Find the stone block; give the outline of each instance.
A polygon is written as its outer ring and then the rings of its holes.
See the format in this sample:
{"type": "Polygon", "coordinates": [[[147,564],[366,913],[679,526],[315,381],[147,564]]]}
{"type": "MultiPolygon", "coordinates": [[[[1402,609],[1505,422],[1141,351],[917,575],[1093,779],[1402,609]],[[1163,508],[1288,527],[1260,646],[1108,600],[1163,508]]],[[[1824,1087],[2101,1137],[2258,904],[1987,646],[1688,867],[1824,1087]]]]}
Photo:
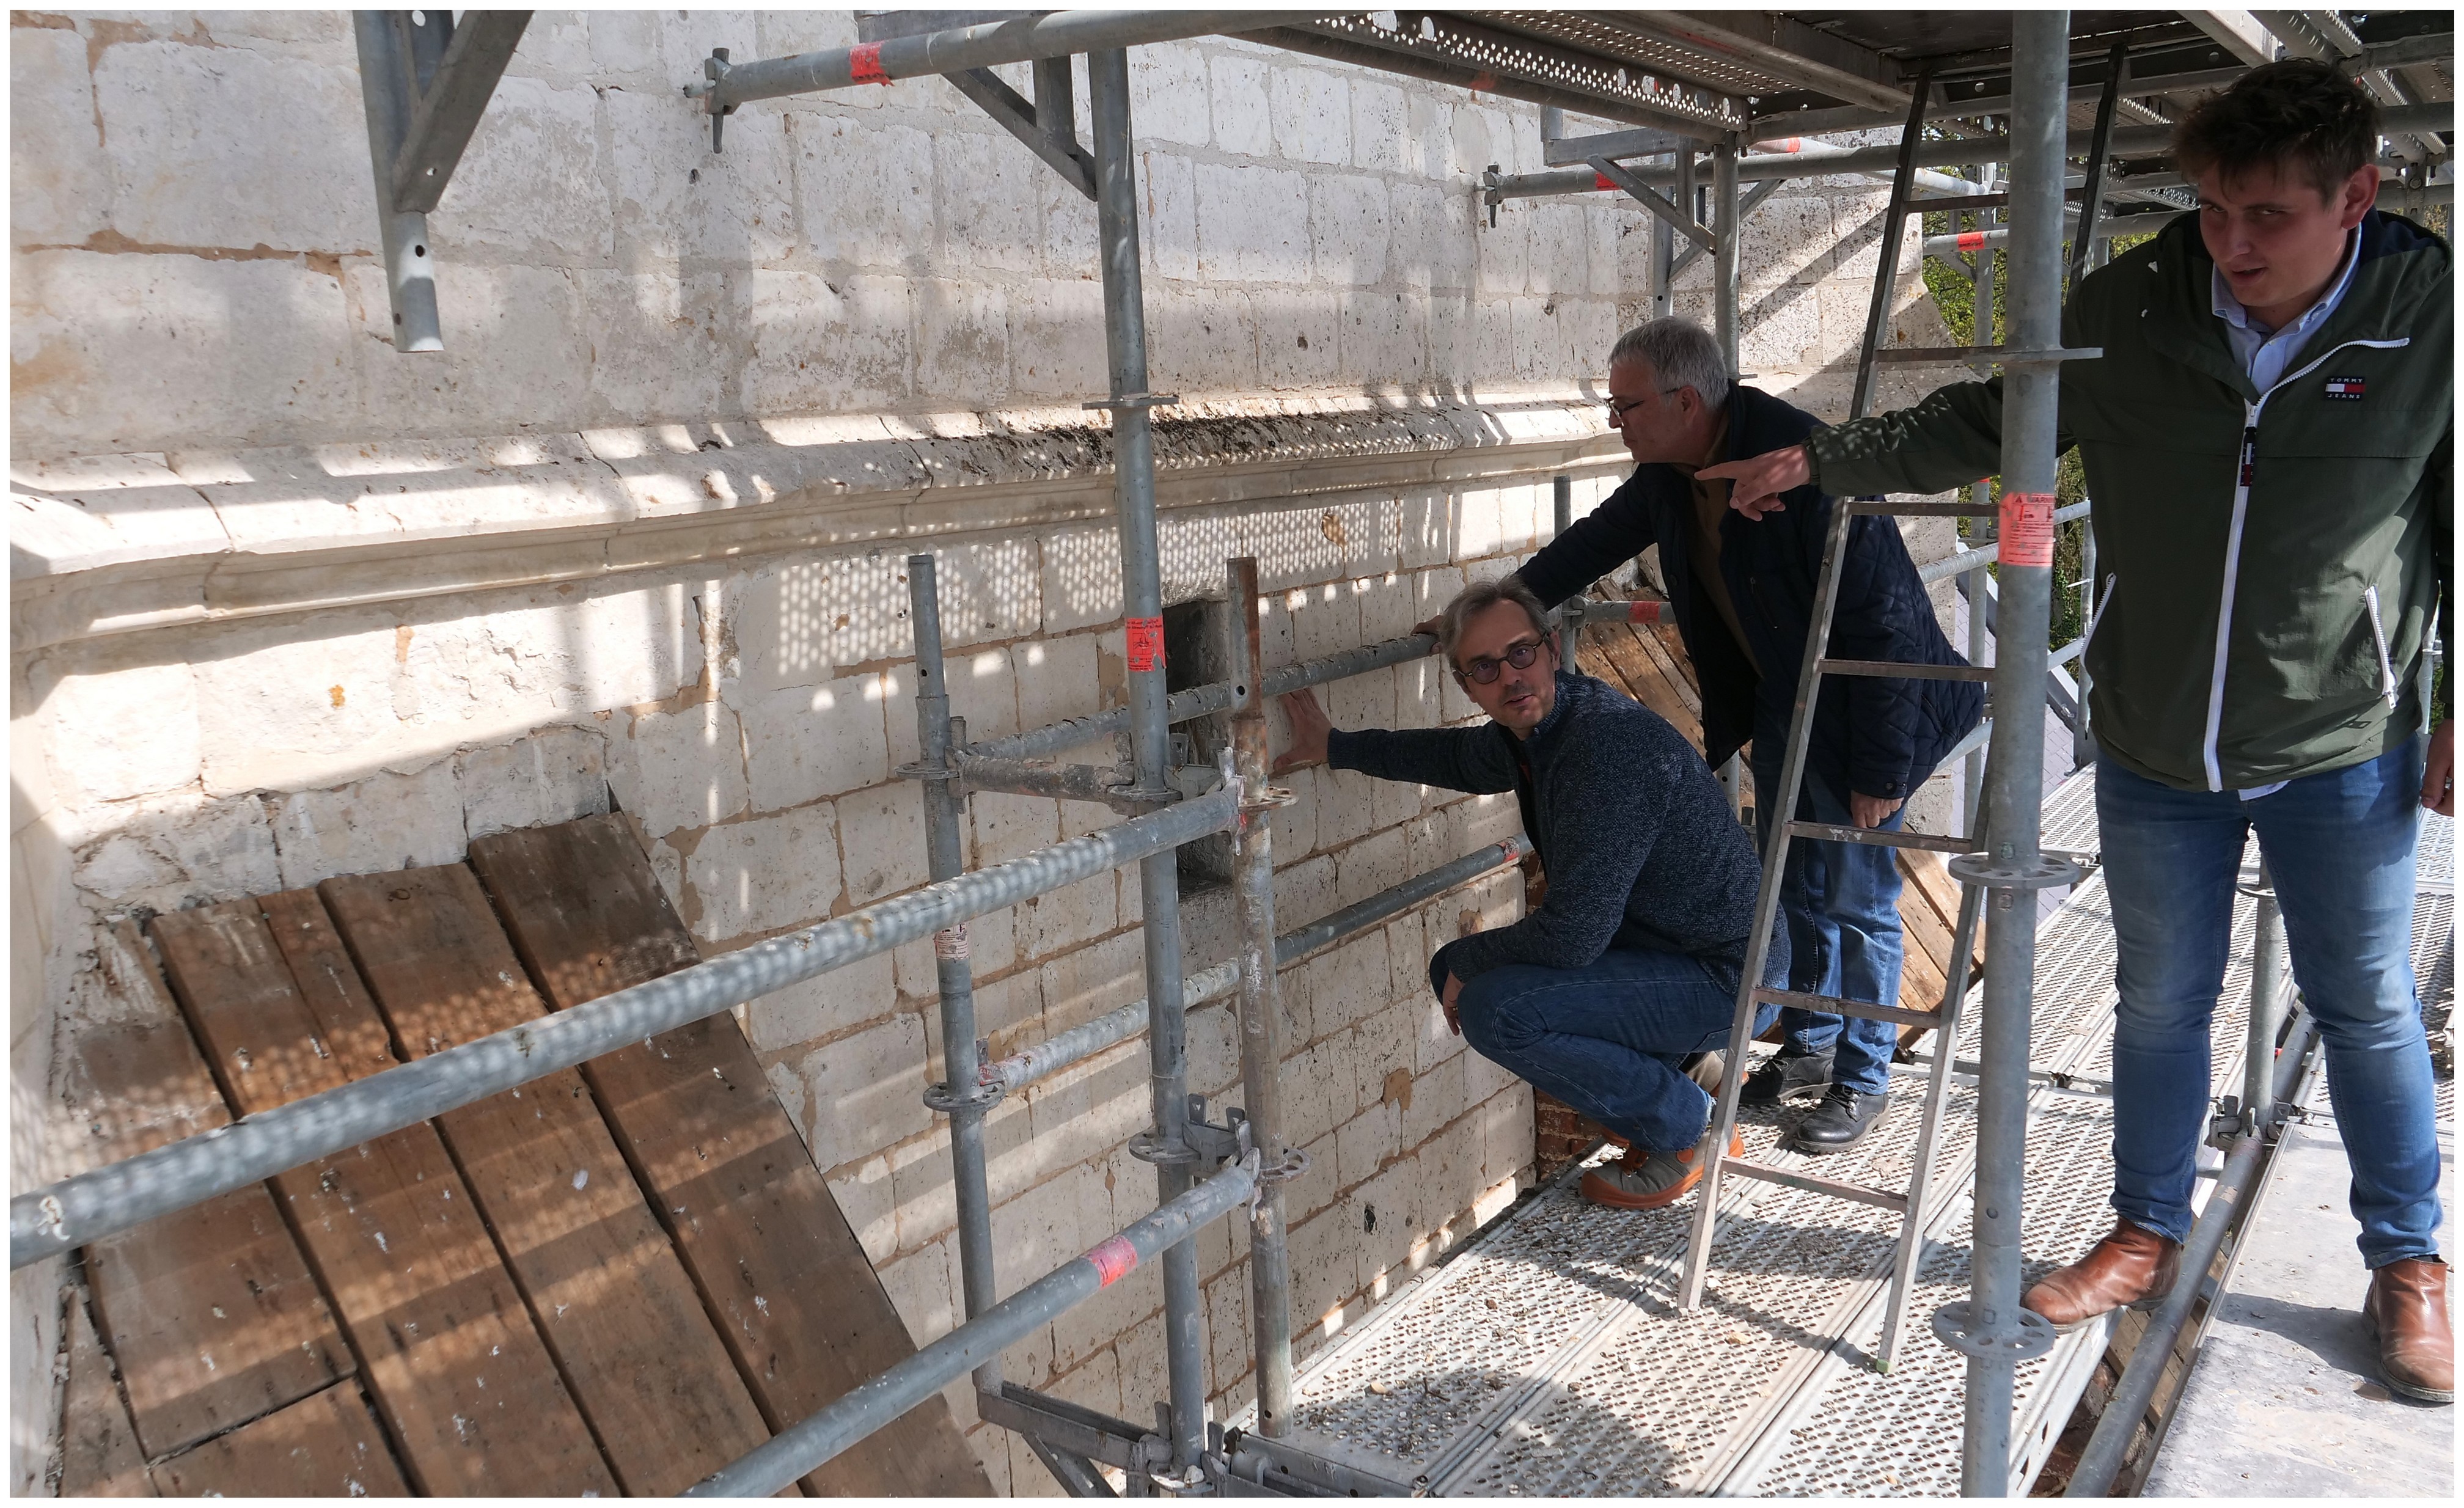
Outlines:
{"type": "Polygon", "coordinates": [[[913,286],[904,276],[869,274],[825,276],[810,273],[755,268],[743,274],[745,322],[752,348],[742,372],[744,402],[759,413],[811,413],[874,410],[902,402],[913,393],[913,286]]]}
{"type": "Polygon", "coordinates": [[[1305,1222],[1295,1223],[1288,1237],[1293,1281],[1293,1315],[1296,1330],[1312,1324],[1329,1330],[1341,1323],[1340,1308],[1361,1289],[1361,1222],[1358,1211],[1349,1203],[1337,1201],[1305,1222]]]}
{"type": "MultiPolygon", "coordinates": [[[[863,93],[850,89],[830,95],[828,110],[797,108],[786,115],[797,201],[812,208],[802,228],[812,256],[849,269],[907,270],[914,256],[936,243],[934,135],[914,126],[836,114],[840,100],[863,93]]],[[[971,163],[964,181],[973,184],[982,164],[971,163]]]]}
{"type": "Polygon", "coordinates": [[[1285,66],[1273,69],[1268,79],[1267,104],[1279,155],[1287,160],[1331,164],[1347,164],[1351,159],[1350,118],[1347,76],[1312,68],[1285,66]]]}
{"type": "Polygon", "coordinates": [[[1016,686],[1019,725],[1023,729],[1034,729],[1101,710],[1102,693],[1097,678],[1097,644],[1093,635],[1078,634],[1017,645],[1012,648],[1011,661],[1016,686]]]}
{"type": "Polygon", "coordinates": [[[1299,284],[1309,280],[1309,231],[1303,216],[1290,212],[1308,201],[1310,182],[1305,174],[1283,167],[1199,163],[1192,169],[1197,210],[1198,275],[1212,282],[1299,284]]]}
{"type": "MultiPolygon", "coordinates": [[[[716,826],[702,834],[686,858],[685,874],[690,892],[699,903],[693,931],[707,941],[724,941],[806,924],[830,914],[841,897],[843,885],[833,810],[825,801],[781,813],[716,826]]],[[[889,961],[882,959],[883,983],[889,982],[889,961]]]]}
{"type": "Polygon", "coordinates": [[[50,744],[49,772],[61,794],[75,803],[93,803],[165,791],[197,781],[203,763],[196,680],[188,666],[173,664],[62,676],[45,698],[40,723],[50,744]]]}
{"type": "MultiPolygon", "coordinates": [[[[391,344],[390,305],[381,262],[345,260],[342,280],[348,325],[335,334],[345,335],[354,425],[306,431],[296,420],[251,435],[260,441],[364,434],[375,425],[389,432],[446,434],[573,433],[593,421],[588,405],[591,343],[583,322],[582,291],[564,268],[465,261],[438,279],[439,318],[448,345],[442,354],[409,361],[391,344]]],[[[320,310],[319,329],[336,328],[320,310]]]]}
{"type": "Polygon", "coordinates": [[[1274,156],[1274,128],[1266,84],[1271,65],[1257,57],[1220,53],[1209,58],[1207,87],[1213,141],[1218,150],[1229,154],[1261,158],[1274,156]]]}
{"type": "Polygon", "coordinates": [[[1045,962],[1039,971],[1047,1030],[1055,1032],[1073,1027],[1145,995],[1142,938],[1137,932],[1124,932],[1045,962]]]}
{"type": "Polygon", "coordinates": [[[1145,270],[1152,275],[1168,279],[1196,280],[1199,274],[1198,210],[1193,164],[1187,157],[1149,151],[1139,155],[1144,200],[1140,229],[1145,270]]]}
{"type": "Polygon", "coordinates": [[[1017,395],[1078,402],[1109,392],[1100,283],[1085,277],[1067,279],[1039,279],[1017,285],[1009,295],[1010,386],[1017,395]]]}
{"type": "Polygon", "coordinates": [[[655,711],[635,717],[627,732],[610,739],[608,780],[620,805],[639,818],[649,833],[662,836],[679,829],[706,827],[743,812],[750,798],[737,714],[720,703],[706,703],[671,711],[655,711]]]}
{"type": "Polygon", "coordinates": [[[1412,143],[1406,125],[1406,96],[1403,87],[1379,79],[1375,74],[1363,72],[1350,79],[1351,132],[1353,165],[1375,171],[1398,173],[1414,170],[1412,143]]]}
{"type": "Polygon", "coordinates": [[[850,906],[862,906],[925,883],[929,875],[920,790],[914,782],[898,780],[838,798],[835,804],[843,854],[847,897],[850,906]]]}
{"type": "Polygon", "coordinates": [[[749,697],[786,688],[819,688],[839,678],[838,667],[912,654],[905,618],[910,600],[902,563],[886,553],[806,557],[768,566],[738,581],[728,597],[725,623],[735,652],[732,692],[749,697]]]}
{"type": "Polygon", "coordinates": [[[284,251],[347,252],[375,250],[363,107],[355,70],[256,49],[198,46],[173,40],[145,40],[107,48],[93,69],[94,106],[110,169],[113,227],[135,241],[163,246],[245,249],[264,244],[284,251]],[[233,154],[223,132],[200,125],[222,118],[232,99],[251,99],[252,150],[233,154]]]}
{"type": "Polygon", "coordinates": [[[1583,297],[1589,286],[1587,206],[1577,200],[1543,200],[1530,202],[1525,211],[1529,216],[1527,234],[1526,287],[1529,293],[1565,298],[1583,297]]]}
{"type": "Polygon", "coordinates": [[[1181,393],[1248,391],[1258,386],[1257,340],[1247,294],[1219,287],[1151,283],[1147,287],[1151,385],[1181,393]]]}
{"type": "Polygon", "coordinates": [[[895,1200],[887,1157],[874,1157],[828,1181],[831,1192],[872,1265],[879,1271],[896,1252],[895,1200]]]}
{"type": "Polygon", "coordinates": [[[1424,375],[1427,361],[1425,336],[1419,302],[1402,293],[1353,289],[1341,296],[1338,355],[1343,369],[1367,384],[1406,388],[1418,384],[1424,375]]]}
{"type": "Polygon", "coordinates": [[[1820,299],[1816,285],[1809,282],[1784,282],[1764,293],[1740,318],[1739,360],[1745,369],[1800,368],[1822,365],[1823,350],[1820,299]]]}
{"type": "Polygon", "coordinates": [[[1114,875],[1106,872],[1034,898],[1022,908],[1030,958],[1042,958],[1060,952],[1112,930],[1120,924],[1114,875]]]}
{"type": "Polygon", "coordinates": [[[1061,527],[1046,534],[1042,542],[1042,600],[1045,611],[1043,632],[1047,635],[1117,623],[1121,616],[1118,532],[1111,527],[1061,527]]]}
{"type": "Polygon", "coordinates": [[[852,790],[879,784],[890,776],[882,675],[852,676],[814,687],[793,687],[742,698],[738,710],[745,739],[751,808],[759,812],[778,811],[852,790]]]}
{"type": "Polygon", "coordinates": [[[944,129],[934,134],[941,238],[928,245],[907,247],[902,261],[912,262],[920,251],[932,262],[963,278],[977,279],[985,272],[1033,273],[1036,269],[1041,238],[1040,210],[1042,181],[1052,172],[1001,130],[962,131],[944,129]]]}
{"type": "Polygon", "coordinates": [[[1326,387],[1336,382],[1340,371],[1339,349],[1341,316],[1338,296],[1331,292],[1282,289],[1257,292],[1251,299],[1257,322],[1260,381],[1268,389],[1326,387]]]}
{"type": "Polygon", "coordinates": [[[809,1051],[786,1055],[772,1065],[769,1076],[784,1105],[802,1124],[816,1165],[830,1170],[932,1128],[933,1116],[919,1099],[927,1079],[922,1019],[913,1014],[903,1013],[809,1051]]]}
{"type": "Polygon", "coordinates": [[[1210,134],[1207,59],[1195,42],[1179,42],[1131,49],[1129,55],[1131,117],[1139,143],[1163,142],[1200,147],[1208,144],[1210,134]]]}
{"type": "Polygon", "coordinates": [[[1468,1108],[1463,1063],[1459,1052],[1437,1062],[1432,1068],[1417,1077],[1406,1078],[1399,1104],[1400,1115],[1399,1142],[1404,1148],[1417,1148],[1468,1108]]]}
{"type": "MultiPolygon", "coordinates": [[[[1275,902],[1279,927],[1287,929],[1324,916],[1335,908],[1332,898],[1335,868],[1333,858],[1323,855],[1279,868],[1275,877],[1275,902]]],[[[1318,783],[1323,787],[1326,777],[1324,770],[1318,771],[1318,783]]]]}
{"type": "Polygon", "coordinates": [[[1361,1184],[1374,1176],[1402,1149],[1399,1138],[1401,1120],[1399,1103],[1378,1102],[1336,1129],[1335,1138],[1339,1181],[1346,1186],[1361,1184]]]}
{"type": "Polygon", "coordinates": [[[721,409],[722,382],[732,377],[737,355],[735,336],[741,320],[725,274],[708,270],[682,276],[668,269],[635,273],[583,267],[571,272],[591,339],[588,356],[588,410],[591,416],[618,422],[649,416],[679,417],[704,415],[721,409]]]}
{"type": "Polygon", "coordinates": [[[87,60],[87,42],[73,30],[17,26],[11,33],[11,228],[14,245],[74,245],[109,227],[111,182],[87,60]]]}
{"type": "Polygon", "coordinates": [[[146,907],[159,911],[275,891],[282,887],[277,851],[265,804],[252,795],[229,799],[203,798],[189,792],[136,800],[112,809],[112,826],[87,835],[75,850],[74,885],[115,910],[146,907]]]}
{"type": "Polygon", "coordinates": [[[915,1345],[924,1345],[953,1330],[963,1313],[954,1241],[934,1241],[877,1269],[884,1289],[905,1324],[915,1345]]]}
{"type": "Polygon", "coordinates": [[[1474,219],[1477,241],[1474,291],[1486,295],[1515,296],[1526,292],[1530,240],[1534,232],[1527,201],[1502,207],[1495,225],[1490,225],[1485,213],[1474,219]]]}
{"type": "MultiPolygon", "coordinates": [[[[719,159],[703,158],[695,194],[658,193],[649,184],[670,179],[681,190],[702,124],[663,99],[613,90],[603,95],[583,83],[565,86],[508,74],[490,97],[478,130],[455,169],[433,229],[450,230],[452,254],[565,266],[608,266],[619,224],[633,237],[687,238],[717,213],[730,219],[739,239],[751,227],[737,217],[741,202],[713,208],[707,200],[767,158],[770,170],[754,181],[773,205],[784,203],[785,176],[775,121],[751,129],[719,159]],[[618,215],[611,221],[608,187],[597,162],[603,98],[612,150],[610,164],[620,197],[618,215]]],[[[363,208],[365,237],[374,234],[373,213],[363,208]]]]}
{"type": "MultiPolygon", "coordinates": [[[[948,545],[936,550],[935,572],[944,645],[954,647],[1034,635],[1041,612],[1035,539],[1014,535],[948,545]]],[[[978,665],[972,673],[978,682],[1008,675],[1006,656],[997,671],[988,660],[978,665]]],[[[953,702],[965,695],[957,683],[966,678],[953,672],[953,702]]],[[[953,711],[966,713],[965,708],[954,706],[953,711]]],[[[983,736],[971,725],[971,736],[983,736]]]]}
{"type": "MultiPolygon", "coordinates": [[[[1410,878],[1405,835],[1398,825],[1375,832],[1337,853],[1336,901],[1339,906],[1347,906],[1375,894],[1410,878]]],[[[1411,790],[1393,782],[1380,782],[1380,789],[1411,790]]]]}
{"type": "Polygon", "coordinates": [[[750,1042],[763,1055],[783,1053],[842,1036],[860,1026],[897,1014],[892,967],[888,955],[874,955],[791,984],[754,1000],[746,1010],[743,1023],[750,1042]]]}
{"type": "Polygon", "coordinates": [[[919,280],[915,286],[916,335],[914,390],[919,399],[989,406],[1005,398],[1010,368],[1006,291],[1003,287],[935,278],[919,280]]]}
{"type": "Polygon", "coordinates": [[[412,774],[381,773],[334,790],[292,793],[268,799],[284,888],[305,887],[328,877],[455,863],[465,855],[464,799],[456,776],[456,761],[445,758],[412,774]]]}

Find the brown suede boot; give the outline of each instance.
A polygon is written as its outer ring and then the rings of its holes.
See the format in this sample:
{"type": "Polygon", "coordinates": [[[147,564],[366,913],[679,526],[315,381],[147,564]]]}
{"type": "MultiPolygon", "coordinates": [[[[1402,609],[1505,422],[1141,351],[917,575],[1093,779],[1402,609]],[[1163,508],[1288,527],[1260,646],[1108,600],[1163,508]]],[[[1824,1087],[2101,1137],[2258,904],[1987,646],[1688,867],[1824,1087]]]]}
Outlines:
{"type": "Polygon", "coordinates": [[[2453,1328],[2447,1302],[2448,1266],[2435,1257],[2399,1260],[2375,1270],[2363,1312],[2378,1344],[2383,1379],[2391,1389],[2417,1400],[2453,1403],[2453,1328]]]}
{"type": "Polygon", "coordinates": [[[2161,1302],[2174,1284],[2179,1265],[2181,1243],[2119,1219],[2113,1231],[2079,1261],[2050,1274],[2023,1295],[2022,1306],[2050,1321],[2057,1331],[2068,1332],[2098,1317],[2123,1306],[2150,1307],[2161,1302]]]}

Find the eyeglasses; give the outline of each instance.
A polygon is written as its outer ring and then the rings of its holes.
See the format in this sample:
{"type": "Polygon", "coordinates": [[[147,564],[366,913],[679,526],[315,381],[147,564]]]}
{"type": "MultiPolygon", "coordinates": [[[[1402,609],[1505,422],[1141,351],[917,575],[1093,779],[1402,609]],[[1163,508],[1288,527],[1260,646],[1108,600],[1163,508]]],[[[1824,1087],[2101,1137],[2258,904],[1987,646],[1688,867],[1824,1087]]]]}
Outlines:
{"type": "Polygon", "coordinates": [[[1483,685],[1494,684],[1499,677],[1502,667],[1509,666],[1516,670],[1529,669],[1544,648],[1544,642],[1536,639],[1525,639],[1510,645],[1501,658],[1478,657],[1459,668],[1458,675],[1483,685]]]}
{"type": "MultiPolygon", "coordinates": [[[[1625,414],[1640,404],[1644,400],[1637,399],[1630,402],[1612,397],[1605,400],[1612,426],[1621,426],[1625,414]]],[[[1680,384],[1674,387],[1654,390],[1656,396],[1661,396],[1681,390],[1690,384],[1680,384]]]]}

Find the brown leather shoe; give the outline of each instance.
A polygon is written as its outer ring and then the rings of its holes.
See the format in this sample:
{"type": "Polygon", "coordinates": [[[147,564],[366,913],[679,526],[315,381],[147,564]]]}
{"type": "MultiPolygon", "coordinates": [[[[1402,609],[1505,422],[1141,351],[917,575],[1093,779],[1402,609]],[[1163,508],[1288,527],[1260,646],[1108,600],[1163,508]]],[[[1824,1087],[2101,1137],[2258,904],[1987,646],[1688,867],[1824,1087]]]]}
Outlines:
{"type": "Polygon", "coordinates": [[[2123,1306],[2153,1307],[2169,1294],[2179,1269],[2180,1243],[2120,1219],[2112,1232],[2079,1261],[2055,1271],[2026,1292],[2021,1304],[2050,1322],[2057,1331],[2068,1332],[2098,1317],[2123,1306]]]}
{"type": "Polygon", "coordinates": [[[2375,1270],[2364,1311],[2378,1344],[2383,1379],[2392,1390],[2425,1402],[2453,1402],[2453,1336],[2447,1301],[2448,1266],[2436,1257],[2399,1260],[2375,1270]]]}

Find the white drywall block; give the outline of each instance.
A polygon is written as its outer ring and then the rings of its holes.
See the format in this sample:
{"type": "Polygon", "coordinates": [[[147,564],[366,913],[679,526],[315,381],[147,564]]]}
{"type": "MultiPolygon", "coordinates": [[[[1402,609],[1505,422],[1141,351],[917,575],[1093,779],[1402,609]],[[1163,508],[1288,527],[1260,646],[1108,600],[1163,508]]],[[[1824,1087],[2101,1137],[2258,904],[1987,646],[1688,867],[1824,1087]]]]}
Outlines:
{"type": "Polygon", "coordinates": [[[195,677],[188,666],[174,664],[63,676],[44,700],[39,718],[21,719],[30,729],[41,727],[49,746],[49,773],[60,792],[75,803],[87,804],[170,790],[198,780],[203,759],[195,677]]]}
{"type": "Polygon", "coordinates": [[[1311,176],[1309,195],[1312,251],[1311,280],[1318,284],[1363,286],[1379,282],[1386,274],[1391,229],[1385,184],[1381,179],[1362,174],[1331,173],[1311,176]]]}
{"type": "Polygon", "coordinates": [[[463,798],[453,759],[443,759],[410,775],[381,773],[334,790],[293,793],[270,798],[269,803],[284,888],[305,887],[328,877],[455,863],[465,855],[463,798]]]}
{"type": "Polygon", "coordinates": [[[918,1016],[903,1013],[836,1041],[782,1059],[772,1070],[774,1081],[783,1067],[802,1084],[805,1138],[817,1166],[831,1169],[932,1128],[933,1115],[919,1098],[927,1082],[923,1026],[918,1016]]]}
{"type": "Polygon", "coordinates": [[[879,1271],[896,1254],[896,1207],[888,1158],[874,1156],[828,1179],[829,1189],[871,1264],[879,1271]]]}
{"type": "Polygon", "coordinates": [[[1299,208],[1308,202],[1309,181],[1306,174],[1277,165],[1199,164],[1193,168],[1199,276],[1213,282],[1303,284],[1309,279],[1308,229],[1299,208]]]}
{"type": "Polygon", "coordinates": [[[544,727],[525,739],[470,752],[459,758],[464,834],[477,839],[517,828],[543,828],[605,812],[608,806],[607,736],[594,727],[544,727]]]}
{"type": "Polygon", "coordinates": [[[913,288],[907,277],[866,273],[832,275],[757,268],[741,274],[746,293],[744,323],[751,336],[752,353],[743,369],[744,403],[754,411],[767,413],[859,412],[891,405],[908,398],[913,392],[913,288]]]}
{"type": "Polygon", "coordinates": [[[749,1003],[745,1023],[748,1038],[758,1052],[769,1057],[840,1036],[869,1022],[913,1013],[897,1012],[891,961],[887,954],[878,954],[788,985],[749,1003]]]}
{"type": "MultiPolygon", "coordinates": [[[[842,880],[833,809],[825,802],[713,828],[703,834],[686,858],[685,878],[700,904],[695,934],[708,941],[724,941],[809,923],[829,915],[841,895],[842,880]]],[[[886,954],[880,962],[885,986],[889,982],[890,965],[886,954]]]]}
{"type": "Polygon", "coordinates": [[[1009,363],[1007,290],[1000,285],[934,278],[919,280],[915,286],[916,338],[915,393],[920,398],[988,406],[1006,399],[1009,363]]]}
{"type": "Polygon", "coordinates": [[[95,103],[111,169],[114,227],[135,241],[164,246],[246,249],[262,244],[287,251],[342,252],[371,246],[370,182],[363,110],[355,70],[283,55],[275,51],[151,40],[122,43],[103,50],[94,71],[95,103]],[[228,119],[233,100],[252,101],[246,118],[253,147],[243,154],[228,151],[225,132],[204,124],[228,119]]]}
{"type": "Polygon", "coordinates": [[[1072,404],[1109,392],[1100,283],[1082,278],[1038,279],[1017,284],[1009,294],[1010,388],[1020,396],[1061,399],[1072,404]]]}
{"type": "Polygon", "coordinates": [[[1149,150],[1139,155],[1144,203],[1140,230],[1145,268],[1151,275],[1168,279],[1196,280],[1199,275],[1198,211],[1194,168],[1189,157],[1149,150]]]}
{"type": "Polygon", "coordinates": [[[1042,180],[1052,171],[1002,131],[944,131],[935,133],[940,240],[907,248],[908,260],[919,255],[962,278],[977,279],[985,272],[1033,273],[1040,257],[1042,180]]]}
{"type": "Polygon", "coordinates": [[[917,1347],[928,1344],[954,1329],[962,1314],[954,1241],[934,1241],[877,1269],[883,1287],[917,1347]]]}
{"type": "Polygon", "coordinates": [[[621,807],[640,818],[647,832],[660,837],[679,829],[707,827],[743,812],[749,800],[739,726],[735,712],[720,703],[709,702],[670,711],[655,711],[633,718],[630,729],[609,738],[608,781],[621,807]]]}
{"type": "Polygon", "coordinates": [[[1280,157],[1302,162],[1339,164],[1351,161],[1348,81],[1345,76],[1312,67],[1276,67],[1269,77],[1268,103],[1280,157]]]}
{"type": "MultiPolygon", "coordinates": [[[[680,188],[688,169],[679,146],[694,126],[672,131],[671,101],[614,90],[602,94],[583,82],[566,87],[508,73],[488,99],[482,125],[451,174],[448,198],[454,252],[460,258],[517,259],[553,265],[605,263],[616,246],[607,186],[598,172],[599,117],[603,98],[614,149],[612,160],[621,196],[627,200],[660,199],[665,222],[654,235],[675,237],[690,211],[681,195],[657,196],[643,180],[666,177],[669,164],[680,188]]],[[[729,141],[728,164],[741,170],[737,141],[729,141]]],[[[374,235],[372,205],[362,236],[374,235]]],[[[746,139],[753,153],[760,153],[756,131],[746,139]]],[[[649,228],[638,223],[627,228],[638,237],[649,228]]],[[[777,158],[775,126],[768,155],[777,158]]]]}
{"type": "Polygon", "coordinates": [[[845,678],[817,687],[795,688],[737,699],[746,742],[750,802],[754,811],[773,812],[883,782],[890,775],[882,676],[875,673],[845,678]]]}
{"type": "Polygon", "coordinates": [[[74,883],[106,907],[173,910],[191,905],[268,893],[282,888],[277,853],[264,802],[253,796],[214,800],[180,793],[132,801],[112,811],[113,825],[88,836],[76,849],[74,883]]]}
{"type": "MultiPolygon", "coordinates": [[[[811,254],[825,263],[853,269],[908,269],[920,250],[928,252],[935,238],[934,186],[935,177],[933,135],[913,126],[799,109],[787,115],[798,200],[807,208],[803,228],[811,254]]],[[[843,91],[830,97],[833,107],[841,97],[858,91],[843,91]]]]}
{"type": "Polygon", "coordinates": [[[102,145],[88,62],[88,43],[73,29],[20,26],[11,33],[11,227],[17,244],[73,245],[110,226],[111,175],[102,145]]]}
{"type": "Polygon", "coordinates": [[[1204,147],[1209,140],[1207,60],[1196,42],[1179,42],[1130,49],[1131,117],[1141,147],[1153,142],[1204,147]]]}
{"type": "Polygon", "coordinates": [[[913,781],[898,780],[839,798],[836,803],[847,899],[851,905],[862,906],[925,883],[929,875],[920,790],[913,781]]]}
{"type": "Polygon", "coordinates": [[[1219,53],[1209,60],[1207,89],[1214,145],[1226,154],[1264,158],[1274,155],[1272,116],[1266,88],[1271,65],[1257,57],[1219,53]]]}

